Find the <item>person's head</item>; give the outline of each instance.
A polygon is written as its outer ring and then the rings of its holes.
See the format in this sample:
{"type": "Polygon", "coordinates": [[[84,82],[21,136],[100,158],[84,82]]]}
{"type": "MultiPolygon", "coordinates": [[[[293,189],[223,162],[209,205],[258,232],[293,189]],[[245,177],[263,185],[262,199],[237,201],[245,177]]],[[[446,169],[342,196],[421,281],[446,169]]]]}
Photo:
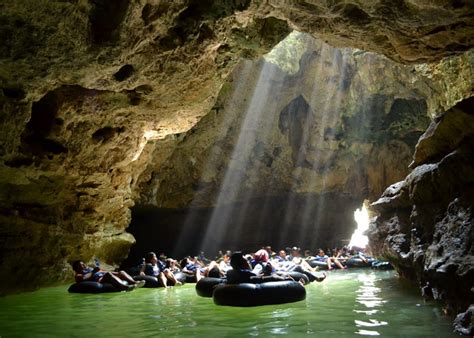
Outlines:
{"type": "Polygon", "coordinates": [[[234,252],[231,257],[230,264],[231,265],[233,269],[237,270],[242,269],[249,269],[250,267],[249,263],[248,262],[243,256],[241,252],[234,252]]]}
{"type": "Polygon", "coordinates": [[[279,252],[279,256],[283,258],[285,258],[287,255],[285,250],[280,250],[279,252]]]}
{"type": "Polygon", "coordinates": [[[260,249],[254,254],[254,258],[257,263],[266,262],[267,262],[269,258],[269,254],[268,253],[265,249],[260,249]]]}
{"type": "Polygon", "coordinates": [[[325,256],[325,254],[324,250],[320,249],[318,249],[318,256],[325,256]]]}
{"type": "Polygon", "coordinates": [[[183,268],[190,262],[189,257],[184,257],[180,262],[180,266],[183,268]]]}
{"type": "Polygon", "coordinates": [[[221,277],[219,268],[215,266],[209,270],[208,273],[208,277],[219,278],[221,277]]]}
{"type": "Polygon", "coordinates": [[[272,250],[272,247],[270,246],[266,246],[265,245],[264,250],[266,250],[269,256],[271,256],[275,254],[272,250]]]}
{"type": "Polygon", "coordinates": [[[263,270],[263,275],[266,276],[270,276],[272,274],[273,270],[273,268],[270,262],[266,262],[268,263],[264,264],[263,268],[262,272],[263,270]]]}
{"type": "Polygon", "coordinates": [[[167,258],[166,261],[166,266],[167,268],[174,267],[175,267],[177,262],[173,259],[171,258],[167,258]]]}
{"type": "Polygon", "coordinates": [[[294,257],[298,257],[302,254],[300,254],[300,249],[297,247],[293,247],[291,253],[292,251],[292,256],[294,257]]]}
{"type": "Polygon", "coordinates": [[[304,251],[304,256],[306,257],[310,256],[310,249],[309,251],[308,249],[304,251]]]}
{"type": "Polygon", "coordinates": [[[82,273],[83,270],[87,268],[87,267],[84,263],[84,262],[80,260],[76,260],[71,264],[73,269],[76,273],[82,273]]]}
{"type": "Polygon", "coordinates": [[[156,264],[158,261],[156,254],[153,252],[148,252],[145,256],[145,262],[151,264],[156,264]]]}

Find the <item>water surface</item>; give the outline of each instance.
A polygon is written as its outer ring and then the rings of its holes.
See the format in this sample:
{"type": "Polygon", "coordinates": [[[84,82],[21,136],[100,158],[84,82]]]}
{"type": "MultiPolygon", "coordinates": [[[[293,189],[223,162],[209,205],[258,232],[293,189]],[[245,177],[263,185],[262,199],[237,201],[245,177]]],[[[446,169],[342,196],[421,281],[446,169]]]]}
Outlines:
{"type": "Polygon", "coordinates": [[[346,337],[369,336],[396,337],[457,337],[452,331],[451,319],[443,316],[441,309],[436,303],[425,303],[416,290],[408,289],[401,284],[393,271],[376,271],[359,269],[355,270],[330,272],[329,277],[322,283],[313,283],[307,286],[307,300],[295,303],[251,308],[222,307],[214,305],[212,299],[197,297],[193,284],[167,289],[139,289],[132,292],[93,295],[67,294],[67,286],[47,288],[34,292],[0,298],[0,337],[24,336],[31,337],[127,336],[232,337],[255,336],[267,337],[283,335],[299,336],[314,335],[321,337],[346,337]]]}

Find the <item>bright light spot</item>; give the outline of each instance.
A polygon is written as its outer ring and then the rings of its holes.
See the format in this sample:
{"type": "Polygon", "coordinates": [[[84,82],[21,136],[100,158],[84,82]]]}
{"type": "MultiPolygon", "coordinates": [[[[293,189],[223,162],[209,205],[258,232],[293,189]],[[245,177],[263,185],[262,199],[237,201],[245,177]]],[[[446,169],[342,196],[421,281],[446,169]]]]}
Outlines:
{"type": "Polygon", "coordinates": [[[358,209],[354,212],[354,218],[358,225],[350,240],[349,247],[353,247],[364,248],[368,245],[368,237],[362,234],[367,230],[369,226],[369,217],[367,209],[365,205],[363,205],[362,208],[358,209]]]}
{"type": "Polygon", "coordinates": [[[368,330],[358,330],[358,331],[354,333],[360,335],[377,336],[381,334],[376,331],[368,330]]]}
{"type": "Polygon", "coordinates": [[[161,138],[159,132],[155,130],[149,130],[144,132],[144,137],[148,142],[148,140],[152,140],[161,138]]]}
{"type": "Polygon", "coordinates": [[[354,320],[357,327],[374,327],[388,325],[388,323],[384,321],[380,321],[373,319],[369,319],[369,321],[354,320]]]}
{"type": "Polygon", "coordinates": [[[307,34],[296,31],[293,31],[284,39],[279,43],[268,53],[263,58],[268,62],[276,65],[286,72],[292,75],[296,74],[300,68],[300,60],[304,53],[308,50],[308,46],[313,40],[311,36],[307,34]]]}
{"type": "Polygon", "coordinates": [[[144,134],[142,140],[141,140],[137,151],[133,157],[132,160],[133,161],[137,160],[141,154],[143,152],[144,148],[149,140],[154,140],[162,138],[162,137],[158,131],[154,130],[148,130],[144,132],[144,134]]]}

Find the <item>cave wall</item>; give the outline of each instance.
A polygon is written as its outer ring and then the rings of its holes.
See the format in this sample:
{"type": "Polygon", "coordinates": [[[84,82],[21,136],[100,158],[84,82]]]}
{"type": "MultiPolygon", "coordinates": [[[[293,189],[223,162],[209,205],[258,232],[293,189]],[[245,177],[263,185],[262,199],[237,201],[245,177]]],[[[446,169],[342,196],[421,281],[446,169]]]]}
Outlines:
{"type": "MultiPolygon", "coordinates": [[[[136,181],[137,203],[162,208],[211,207],[219,197],[230,203],[247,198],[284,195],[288,192],[318,194],[332,192],[352,196],[362,202],[365,198],[376,199],[389,184],[406,176],[416,141],[428,125],[430,109],[437,106],[438,94],[444,91],[444,85],[417,73],[414,67],[400,65],[375,54],[349,49],[337,49],[303,34],[295,33],[288,44],[275,47],[290,51],[298,40],[304,44],[304,51],[296,61],[297,69],[292,73],[284,70],[285,58],[275,64],[271,55],[255,62],[245,61],[240,63],[224,85],[213,108],[195,127],[175,139],[175,148],[163,163],[161,152],[136,181]]],[[[158,140],[155,149],[160,148],[158,140]]]]}
{"type": "Polygon", "coordinates": [[[164,167],[183,136],[204,116],[213,114],[216,97],[227,77],[241,58],[256,58],[267,52],[294,28],[299,28],[333,44],[357,46],[382,53],[403,63],[425,60],[441,62],[421,65],[415,70],[443,84],[444,88],[437,99],[427,102],[429,114],[435,106],[448,107],[468,94],[471,77],[461,70],[472,64],[471,58],[462,52],[472,47],[472,8],[465,1],[438,1],[434,4],[412,0],[395,7],[383,1],[355,2],[351,4],[298,2],[284,5],[278,1],[186,1],[174,2],[155,0],[128,1],[96,0],[60,1],[38,0],[5,0],[0,3],[0,35],[4,43],[0,47],[0,258],[0,275],[9,277],[0,280],[0,292],[29,289],[70,279],[71,273],[68,262],[77,258],[89,260],[96,255],[105,263],[115,266],[123,259],[134,240],[125,230],[130,221],[130,207],[141,194],[137,181],[144,182],[143,177],[154,178],[157,168],[164,167]],[[368,15],[360,21],[361,11],[368,15]],[[149,162],[155,170],[147,170],[149,162]]]}
{"type": "MultiPolygon", "coordinates": [[[[0,5],[0,35],[5,42],[0,49],[0,107],[0,211],[1,255],[0,274],[11,277],[0,281],[0,292],[31,288],[70,279],[72,274],[68,263],[76,259],[90,260],[97,255],[105,265],[116,266],[126,257],[130,246],[136,240],[124,230],[130,223],[130,208],[133,204],[131,185],[134,179],[146,166],[148,149],[146,132],[151,130],[154,139],[188,130],[211,108],[222,80],[241,56],[256,57],[267,51],[290,31],[287,23],[270,16],[253,17],[251,10],[246,14],[250,1],[234,1],[221,4],[208,1],[171,2],[163,1],[3,1],[0,5]],[[19,268],[18,257],[23,262],[19,268]]],[[[166,158],[166,147],[161,146],[162,153],[166,158]]]]}
{"type": "Polygon", "coordinates": [[[344,1],[299,1],[289,4],[285,1],[277,0],[269,0],[268,5],[270,13],[288,18],[295,29],[310,33],[315,37],[323,40],[335,47],[353,47],[374,52],[385,55],[400,63],[430,63],[444,57],[452,55],[458,51],[471,49],[474,37],[472,16],[474,9],[470,0],[432,0],[373,1],[357,0],[348,2],[344,1]]]}
{"type": "MultiPolygon", "coordinates": [[[[192,233],[194,254],[201,250],[212,255],[219,249],[241,245],[248,248],[262,246],[266,240],[281,247],[296,245],[315,249],[321,246],[346,244],[354,228],[353,211],[367,198],[375,201],[390,183],[400,180],[408,174],[415,144],[429,123],[430,108],[439,107],[439,98],[445,87],[442,83],[419,74],[415,67],[397,64],[382,56],[351,49],[337,49],[301,33],[293,33],[269,54],[257,61],[242,61],[224,85],[211,112],[188,132],[165,142],[173,143],[164,159],[159,140],[155,145],[158,158],[151,160],[148,166],[135,181],[136,204],[149,206],[152,214],[172,214],[171,209],[178,209],[173,222],[159,222],[160,228],[173,227],[192,233]],[[243,233],[267,233],[255,239],[234,234],[234,228],[243,233]],[[303,228],[313,240],[288,234],[288,229],[296,233],[303,228]],[[207,208],[208,217],[195,216],[192,208],[207,208]],[[265,211],[265,204],[279,205],[271,209],[284,212],[277,216],[265,211]],[[287,57],[281,56],[300,47],[302,52],[287,57]],[[320,203],[328,193],[333,195],[332,202],[320,203]],[[211,240],[200,237],[213,235],[211,240]],[[294,202],[307,199],[306,203],[294,202]],[[288,241],[281,241],[279,235],[288,241]]],[[[183,243],[173,229],[174,244],[155,244],[180,254],[183,243]]],[[[133,233],[137,237],[140,231],[146,232],[146,222],[132,222],[133,233]]],[[[135,250],[140,251],[140,243],[135,250]]]]}
{"type": "Polygon", "coordinates": [[[433,121],[427,130],[418,141],[410,174],[404,180],[390,186],[383,194],[381,198],[372,204],[372,210],[376,215],[371,222],[369,232],[369,243],[374,253],[391,261],[402,276],[419,283],[426,297],[442,300],[446,306],[447,312],[452,314],[464,311],[474,302],[472,283],[474,279],[473,216],[474,194],[474,164],[473,160],[474,138],[473,98],[461,102],[433,121]]]}

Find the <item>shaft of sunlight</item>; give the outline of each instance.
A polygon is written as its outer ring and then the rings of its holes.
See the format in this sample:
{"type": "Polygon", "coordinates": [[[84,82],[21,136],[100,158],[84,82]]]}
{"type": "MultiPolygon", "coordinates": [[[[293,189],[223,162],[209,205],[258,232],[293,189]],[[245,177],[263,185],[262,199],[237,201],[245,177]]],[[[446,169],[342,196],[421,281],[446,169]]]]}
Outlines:
{"type": "Polygon", "coordinates": [[[272,78],[274,67],[270,67],[267,63],[264,63],[259,75],[249,104],[245,112],[242,126],[240,131],[221,185],[219,191],[215,206],[203,238],[201,248],[209,250],[217,250],[225,237],[232,238],[237,235],[240,229],[234,225],[229,227],[229,220],[234,214],[243,216],[245,210],[237,210],[233,207],[223,207],[227,204],[239,200],[240,194],[246,183],[246,168],[250,158],[254,144],[255,135],[259,132],[258,127],[260,125],[259,121],[263,118],[263,114],[268,103],[268,99],[273,89],[269,80],[272,78]]]}

